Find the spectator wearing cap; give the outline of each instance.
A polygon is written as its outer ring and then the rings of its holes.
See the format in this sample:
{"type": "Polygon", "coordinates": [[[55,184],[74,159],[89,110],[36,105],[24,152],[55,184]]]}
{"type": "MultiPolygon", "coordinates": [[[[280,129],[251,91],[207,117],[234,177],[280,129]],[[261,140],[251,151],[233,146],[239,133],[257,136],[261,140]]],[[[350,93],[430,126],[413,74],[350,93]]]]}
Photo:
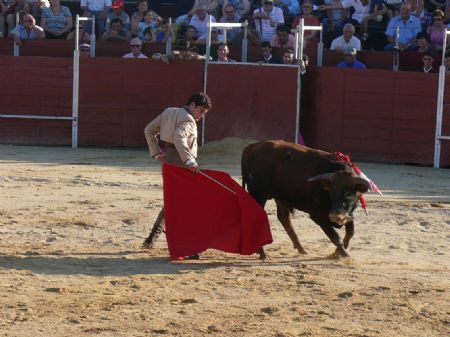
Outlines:
{"type": "Polygon", "coordinates": [[[111,20],[111,26],[109,30],[104,33],[100,39],[100,40],[117,42],[118,41],[129,41],[131,36],[130,32],[126,33],[124,32],[122,22],[119,18],[115,18],[111,20]]]}
{"type": "Polygon", "coordinates": [[[86,43],[82,43],[84,44],[79,45],[80,57],[90,57],[90,45],[86,43]]]}
{"type": "Polygon", "coordinates": [[[51,39],[66,39],[70,31],[73,27],[73,22],[72,15],[68,7],[60,5],[60,0],[50,0],[50,7],[42,10],[40,25],[44,30],[46,34],[46,38],[51,39]]]}
{"type": "Polygon", "coordinates": [[[290,49],[294,48],[295,44],[295,38],[291,33],[290,35],[290,30],[288,26],[284,24],[281,24],[277,26],[276,35],[271,39],[270,43],[272,47],[285,48],[290,48],[290,49]]]}
{"type": "MultiPolygon", "coordinates": [[[[145,13],[149,10],[148,8],[148,4],[147,0],[137,0],[137,7],[138,11],[134,12],[131,18],[131,29],[133,36],[137,36],[139,33],[139,23],[143,21],[145,13]]],[[[153,21],[158,23],[156,24],[159,24],[162,20],[162,19],[158,14],[153,11],[149,11],[153,17],[153,21]]]]}
{"type": "Polygon", "coordinates": [[[195,8],[195,15],[193,15],[191,19],[189,25],[194,26],[197,30],[199,36],[204,35],[207,30],[207,23],[209,22],[209,18],[211,17],[211,22],[216,22],[215,18],[211,16],[207,12],[207,7],[204,5],[200,5],[195,8]]]}
{"type": "Polygon", "coordinates": [[[25,14],[23,18],[22,23],[13,28],[9,34],[9,37],[13,39],[17,45],[22,45],[22,40],[41,39],[45,38],[45,33],[42,27],[36,25],[36,22],[33,16],[29,14],[25,14]]]}
{"type": "Polygon", "coordinates": [[[420,31],[416,36],[416,45],[410,47],[410,50],[415,51],[419,53],[424,53],[430,50],[433,50],[433,48],[430,44],[429,40],[429,36],[427,32],[423,31],[420,31]]]}
{"type": "Polygon", "coordinates": [[[331,44],[330,49],[331,50],[336,50],[341,52],[347,47],[352,47],[356,49],[357,51],[361,50],[361,42],[358,38],[354,36],[355,30],[355,26],[350,23],[348,23],[344,25],[343,30],[343,35],[334,39],[331,44]]]}
{"type": "Polygon", "coordinates": [[[282,10],[279,8],[274,6],[274,0],[262,0],[263,6],[259,8],[254,10],[253,17],[255,21],[256,29],[261,32],[262,41],[271,41],[276,34],[276,29],[279,24],[284,24],[284,18],[282,10]]]}
{"type": "Polygon", "coordinates": [[[112,9],[108,16],[106,20],[106,25],[104,29],[109,30],[111,25],[111,21],[115,18],[119,18],[122,22],[122,25],[124,33],[126,34],[130,31],[131,27],[131,22],[130,18],[127,13],[124,12],[124,0],[114,0],[112,3],[112,9]]]}
{"type": "Polygon", "coordinates": [[[262,57],[258,62],[258,63],[263,64],[282,64],[283,62],[281,58],[275,57],[272,54],[272,48],[269,42],[267,41],[263,41],[260,45],[260,49],[262,57]]]}
{"type": "MultiPolygon", "coordinates": [[[[80,4],[83,14],[83,16],[88,17],[95,17],[96,24],[98,28],[98,35],[102,37],[105,31],[106,21],[107,18],[112,5],[111,0],[81,0],[80,4]]],[[[86,27],[86,31],[90,34],[92,33],[92,25],[88,24],[86,27]]]]}
{"type": "Polygon", "coordinates": [[[396,47],[396,40],[395,42],[396,34],[396,27],[399,27],[399,34],[398,47],[401,49],[407,49],[415,44],[415,37],[422,29],[421,25],[420,20],[411,14],[411,7],[409,3],[403,3],[400,8],[400,15],[396,16],[390,20],[387,28],[385,34],[387,37],[389,43],[384,47],[384,51],[393,51],[396,47]]]}
{"type": "Polygon", "coordinates": [[[423,64],[423,66],[421,70],[420,71],[424,73],[437,73],[438,71],[438,69],[432,66],[435,60],[435,52],[431,50],[429,50],[424,53],[422,58],[423,64]]]}
{"type": "MultiPolygon", "coordinates": [[[[80,44],[87,42],[89,43],[90,41],[90,34],[89,34],[85,31],[85,27],[83,22],[81,20],[79,23],[79,33],[78,35],[80,44]]],[[[73,30],[67,35],[67,39],[70,40],[74,40],[75,38],[75,30],[73,30]]]]}
{"type": "Polygon", "coordinates": [[[343,61],[337,65],[337,68],[345,68],[362,69],[366,69],[367,67],[362,63],[357,60],[356,59],[357,52],[355,48],[351,47],[347,47],[343,49],[344,60],[345,61],[343,61]]]}
{"type": "Polygon", "coordinates": [[[138,58],[147,59],[148,57],[141,52],[142,46],[142,42],[140,38],[136,37],[132,39],[131,38],[130,44],[131,52],[124,55],[123,58],[138,58]]]}
{"type": "Polygon", "coordinates": [[[223,16],[227,15],[226,11],[228,6],[233,6],[234,12],[238,17],[237,21],[240,17],[247,18],[250,12],[250,5],[251,5],[249,0],[223,0],[222,8],[223,12],[223,16]]]}

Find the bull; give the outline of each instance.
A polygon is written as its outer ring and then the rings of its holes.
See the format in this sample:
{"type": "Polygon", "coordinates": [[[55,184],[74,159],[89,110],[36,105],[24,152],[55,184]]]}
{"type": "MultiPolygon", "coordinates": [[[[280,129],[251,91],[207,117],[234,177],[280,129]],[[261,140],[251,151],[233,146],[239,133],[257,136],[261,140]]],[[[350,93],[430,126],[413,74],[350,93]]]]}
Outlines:
{"type": "MultiPolygon", "coordinates": [[[[269,140],[249,145],[243,150],[241,164],[243,186],[263,208],[268,200],[274,199],[277,207],[277,217],[285,229],[293,244],[300,254],[307,254],[300,242],[293,228],[291,221],[291,215],[295,208],[308,214],[313,221],[320,226],[336,248],[331,256],[336,258],[348,256],[346,250],[354,233],[354,219],[353,214],[361,194],[367,192],[370,186],[367,180],[360,177],[348,163],[338,159],[331,153],[279,140],[269,140]],[[343,242],[335,228],[345,227],[345,236],[343,242]]],[[[265,260],[267,256],[262,246],[259,251],[260,259],[265,260]]]]}

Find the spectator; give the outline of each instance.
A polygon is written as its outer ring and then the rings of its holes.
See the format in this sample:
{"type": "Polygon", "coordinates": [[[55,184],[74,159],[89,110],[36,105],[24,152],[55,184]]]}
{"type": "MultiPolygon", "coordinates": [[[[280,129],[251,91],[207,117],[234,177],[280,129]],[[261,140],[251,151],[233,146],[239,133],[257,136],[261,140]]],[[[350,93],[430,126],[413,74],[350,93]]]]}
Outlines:
{"type": "Polygon", "coordinates": [[[193,51],[195,47],[190,46],[189,42],[183,40],[179,40],[176,45],[175,48],[170,55],[165,55],[158,53],[152,55],[152,59],[156,60],[160,60],[165,63],[170,63],[170,61],[179,60],[184,60],[188,61],[195,60],[203,60],[206,58],[198,54],[193,51]]]}
{"type": "Polygon", "coordinates": [[[288,65],[296,64],[295,63],[295,53],[293,49],[285,49],[285,50],[282,57],[283,64],[288,65]]]}
{"type": "Polygon", "coordinates": [[[123,29],[126,35],[131,29],[131,22],[130,18],[127,13],[124,12],[124,1],[122,0],[114,0],[112,3],[112,12],[108,14],[108,16],[106,20],[106,24],[105,28],[106,30],[110,30],[111,22],[114,18],[118,18],[122,21],[123,29]]]}
{"type": "Polygon", "coordinates": [[[427,32],[421,31],[416,36],[416,43],[418,44],[410,48],[413,51],[419,52],[420,53],[424,53],[428,51],[433,49],[429,42],[429,36],[427,32]]]}
{"type": "Polygon", "coordinates": [[[256,29],[261,32],[261,37],[263,41],[271,41],[276,34],[276,28],[278,24],[284,24],[284,19],[282,11],[280,8],[274,6],[274,0],[263,0],[263,5],[260,9],[255,9],[253,16],[255,23],[256,29]]]}
{"type": "Polygon", "coordinates": [[[438,71],[437,69],[433,67],[433,64],[435,60],[435,53],[432,51],[430,50],[425,52],[422,58],[423,64],[423,66],[421,70],[420,71],[424,73],[437,73],[438,71]]]}
{"type": "Polygon", "coordinates": [[[188,42],[189,42],[191,46],[195,45],[198,38],[198,33],[197,29],[193,26],[188,26],[184,35],[183,39],[188,42]]]}
{"type": "MultiPolygon", "coordinates": [[[[84,24],[81,20],[79,23],[79,43],[81,44],[86,42],[90,42],[90,34],[87,33],[84,28],[84,24]]],[[[67,39],[70,40],[74,40],[75,38],[75,30],[73,30],[67,35],[67,39]]]]}
{"type": "Polygon", "coordinates": [[[230,51],[228,45],[225,43],[223,42],[218,45],[217,54],[217,61],[220,62],[236,62],[228,57],[230,51]]]}
{"type": "Polygon", "coordinates": [[[344,25],[343,30],[343,35],[337,38],[332,41],[330,49],[333,50],[341,51],[342,52],[345,47],[352,47],[359,51],[361,50],[361,42],[358,38],[354,36],[355,31],[355,27],[350,23],[348,23],[344,25]]]}
{"type": "Polygon", "coordinates": [[[156,41],[161,44],[165,44],[169,38],[170,36],[173,42],[175,39],[173,31],[171,27],[169,27],[169,19],[163,19],[160,26],[160,30],[157,34],[156,37],[156,41]]]}
{"type": "Polygon", "coordinates": [[[297,0],[275,0],[275,6],[281,9],[283,13],[285,23],[289,25],[293,20],[296,17],[300,14],[300,8],[299,1],[297,0]]]}
{"type": "Polygon", "coordinates": [[[50,0],[50,7],[43,9],[41,19],[41,26],[44,30],[46,34],[46,38],[51,39],[66,39],[70,31],[73,27],[73,22],[72,15],[68,7],[60,5],[60,0],[50,0]]]}
{"type": "Polygon", "coordinates": [[[80,57],[90,57],[90,45],[85,43],[79,45],[80,57]]]}
{"type": "Polygon", "coordinates": [[[366,69],[367,67],[362,63],[357,60],[356,59],[357,52],[355,48],[351,47],[347,47],[343,49],[344,60],[345,61],[343,61],[337,65],[337,68],[345,68],[362,69],[366,69]]]}
{"type": "MultiPolygon", "coordinates": [[[[247,39],[248,43],[255,47],[259,47],[261,43],[261,37],[260,32],[256,30],[252,17],[249,17],[247,31],[247,39]]],[[[236,34],[236,35],[232,41],[231,44],[236,45],[241,45],[245,32],[245,28],[241,27],[238,34],[236,34]]],[[[241,23],[245,22],[245,18],[242,18],[238,21],[241,23]]]]}
{"type": "MultiPolygon", "coordinates": [[[[348,13],[348,9],[346,9],[342,8],[330,9],[326,9],[326,17],[322,19],[323,33],[324,39],[327,47],[329,46],[332,40],[342,34],[342,30],[343,22],[347,17],[348,13]]],[[[324,0],[324,5],[335,5],[342,0],[324,0]]]]}
{"type": "Polygon", "coordinates": [[[250,1],[248,0],[223,0],[222,9],[223,7],[223,16],[227,16],[227,9],[228,5],[233,7],[233,12],[238,16],[237,20],[239,20],[239,18],[246,18],[249,16],[250,10],[250,1]]]}
{"type": "Polygon", "coordinates": [[[283,24],[281,24],[277,26],[276,34],[272,39],[270,43],[272,47],[287,48],[291,48],[291,49],[295,47],[295,38],[291,33],[290,35],[290,30],[288,26],[283,24]]]}
{"type": "Polygon", "coordinates": [[[143,33],[145,29],[150,28],[153,30],[154,30],[157,28],[158,22],[154,20],[154,16],[151,10],[150,12],[149,10],[144,13],[144,20],[139,23],[138,25],[139,29],[139,33],[138,34],[139,38],[143,39],[143,33]]]}
{"type": "Polygon", "coordinates": [[[192,10],[188,13],[188,16],[194,17],[197,13],[197,9],[200,7],[204,9],[208,15],[214,16],[214,20],[218,18],[219,16],[219,0],[195,0],[192,10]]]}
{"type": "MultiPolygon", "coordinates": [[[[222,34],[219,34],[218,28],[214,27],[211,29],[211,37],[210,44],[213,45],[218,45],[224,42],[225,42],[224,37],[222,34]]],[[[206,33],[204,34],[197,39],[196,44],[199,45],[205,45],[206,43],[207,36],[208,32],[204,32],[206,33]]]]}
{"type": "MultiPolygon", "coordinates": [[[[16,14],[19,13],[19,22],[22,22],[22,17],[26,14],[30,14],[30,8],[26,0],[0,0],[1,5],[0,20],[1,27],[0,32],[5,32],[5,18],[8,28],[9,33],[16,25],[16,14]]],[[[2,34],[5,35],[7,34],[2,34]]]]}
{"type": "Polygon", "coordinates": [[[123,56],[122,58],[141,58],[146,59],[149,58],[145,55],[141,53],[142,46],[142,42],[140,38],[136,37],[134,37],[130,42],[130,46],[131,52],[124,55],[123,56]]]}
{"type": "Polygon", "coordinates": [[[446,7],[446,0],[425,0],[424,2],[424,6],[426,10],[428,13],[432,13],[434,10],[438,9],[443,11],[446,7]]]}
{"type": "Polygon", "coordinates": [[[124,32],[122,22],[119,18],[113,18],[111,22],[111,26],[110,30],[105,32],[100,39],[100,40],[109,41],[129,41],[131,35],[129,31],[127,35],[124,32]]]}
{"type": "MultiPolygon", "coordinates": [[[[103,36],[104,32],[105,32],[106,20],[108,16],[109,11],[112,5],[111,0],[81,0],[80,4],[82,12],[83,12],[83,16],[88,17],[95,17],[95,21],[97,25],[98,29],[98,36],[103,36]]],[[[92,33],[92,25],[88,24],[86,27],[86,31],[90,34],[92,33]]]]}
{"type": "Polygon", "coordinates": [[[40,22],[41,18],[41,13],[43,9],[50,7],[50,4],[48,0],[26,0],[27,5],[28,3],[29,9],[29,13],[35,17],[36,22],[40,22]]]}
{"type": "Polygon", "coordinates": [[[260,49],[262,57],[262,59],[257,63],[272,64],[283,64],[282,60],[278,57],[274,57],[272,54],[272,48],[269,42],[267,41],[263,41],[260,45],[260,49]]]}
{"type": "MultiPolygon", "coordinates": [[[[207,23],[209,22],[210,14],[207,14],[207,7],[203,5],[200,5],[195,8],[194,14],[195,13],[192,17],[190,21],[190,25],[195,27],[197,31],[199,36],[200,36],[204,35],[207,29],[206,28],[207,23]]],[[[211,17],[211,22],[216,22],[215,18],[211,17]]]]}
{"type": "Polygon", "coordinates": [[[434,49],[439,52],[442,51],[443,44],[446,27],[444,23],[444,12],[438,9],[433,11],[432,18],[433,22],[427,29],[428,35],[429,33],[430,42],[434,49]]]}
{"type": "Polygon", "coordinates": [[[425,23],[425,15],[424,4],[424,0],[405,0],[405,2],[408,2],[411,6],[411,15],[413,15],[420,19],[422,21],[421,22],[425,23]]]}
{"type": "Polygon", "coordinates": [[[29,14],[25,14],[23,18],[22,23],[13,28],[9,34],[9,37],[13,39],[17,45],[21,46],[23,44],[22,40],[41,39],[45,38],[45,33],[42,27],[36,25],[36,22],[33,16],[29,14]]]}
{"type": "MultiPolygon", "coordinates": [[[[221,24],[222,23],[239,23],[240,17],[236,12],[235,8],[228,0],[228,4],[224,5],[224,11],[223,9],[224,14],[220,19],[221,24]]],[[[234,40],[239,33],[240,32],[240,28],[230,28],[232,29],[227,29],[226,34],[227,32],[227,42],[230,42],[234,40]]]]}
{"type": "MultiPolygon", "coordinates": [[[[299,24],[301,19],[304,18],[304,24],[308,26],[319,26],[320,23],[318,18],[312,14],[313,6],[312,2],[305,1],[302,5],[302,12],[303,14],[295,18],[294,23],[293,21],[292,28],[295,29],[299,24]]],[[[304,33],[304,48],[309,47],[315,47],[318,42],[318,31],[314,30],[313,31],[305,30],[304,33]]]]}
{"type": "Polygon", "coordinates": [[[394,50],[395,45],[396,27],[399,27],[399,36],[398,47],[401,49],[406,49],[415,44],[415,38],[418,33],[422,30],[421,25],[419,19],[415,17],[410,14],[410,10],[411,8],[409,3],[403,3],[400,8],[400,15],[393,18],[389,23],[385,33],[388,39],[388,44],[384,47],[385,51],[390,51],[394,50]]]}
{"type": "MultiPolygon", "coordinates": [[[[147,14],[148,8],[148,4],[147,0],[137,0],[137,7],[138,11],[134,12],[131,18],[131,27],[132,35],[135,36],[139,35],[139,23],[143,21],[144,21],[144,16],[146,12],[147,14]]],[[[162,18],[156,13],[152,11],[150,11],[153,17],[153,21],[157,23],[159,26],[159,24],[162,20],[162,18]]]]}
{"type": "Polygon", "coordinates": [[[142,42],[145,43],[152,43],[156,42],[156,34],[154,30],[150,27],[148,27],[143,31],[143,35],[142,42]]]}
{"type": "Polygon", "coordinates": [[[447,51],[445,54],[444,63],[443,65],[445,66],[446,72],[450,71],[450,51],[447,51]]]}

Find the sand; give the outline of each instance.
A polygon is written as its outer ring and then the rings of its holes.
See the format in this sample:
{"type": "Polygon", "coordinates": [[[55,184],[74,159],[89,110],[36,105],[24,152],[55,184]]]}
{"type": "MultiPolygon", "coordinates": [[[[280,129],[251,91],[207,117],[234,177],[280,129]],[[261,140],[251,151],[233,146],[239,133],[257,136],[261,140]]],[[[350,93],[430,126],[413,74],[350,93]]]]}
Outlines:
{"type": "MultiPolygon", "coordinates": [[[[266,247],[271,260],[262,263],[256,256],[241,256],[214,251],[206,251],[198,261],[169,262],[164,234],[151,252],[141,246],[163,202],[160,167],[145,150],[50,147],[0,145],[0,336],[270,336],[274,337],[307,336],[349,336],[358,337],[381,336],[450,336],[450,171],[425,167],[399,166],[368,163],[358,163],[362,170],[377,183],[384,193],[383,197],[370,193],[366,194],[369,217],[359,208],[356,212],[356,233],[350,244],[348,259],[334,260],[327,258],[335,249],[325,235],[304,213],[297,212],[293,221],[296,231],[309,255],[298,255],[276,217],[273,201],[267,207],[275,242],[266,247]]],[[[203,147],[200,154],[202,167],[225,170],[240,182],[240,153],[246,142],[230,139],[203,147]]]]}

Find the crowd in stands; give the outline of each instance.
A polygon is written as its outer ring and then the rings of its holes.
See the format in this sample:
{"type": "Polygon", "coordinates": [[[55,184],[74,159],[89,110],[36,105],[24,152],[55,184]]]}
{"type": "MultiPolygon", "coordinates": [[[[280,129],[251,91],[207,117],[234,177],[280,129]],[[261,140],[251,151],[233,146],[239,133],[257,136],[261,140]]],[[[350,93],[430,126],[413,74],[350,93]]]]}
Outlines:
{"type": "MultiPolygon", "coordinates": [[[[412,51],[423,54],[424,72],[430,72],[429,60],[435,60],[438,53],[446,52],[442,48],[445,32],[450,25],[450,0],[247,0],[195,0],[190,11],[178,17],[163,18],[149,8],[148,0],[136,0],[134,10],[126,12],[124,0],[80,0],[78,12],[72,13],[68,7],[61,4],[61,0],[0,0],[0,37],[11,37],[19,46],[27,39],[75,39],[75,14],[87,17],[95,17],[95,36],[100,41],[126,41],[130,43],[130,53],[123,57],[148,57],[140,52],[142,44],[151,43],[162,44],[173,43],[173,55],[153,55],[152,58],[167,61],[174,58],[199,59],[204,58],[208,21],[228,23],[248,22],[247,43],[261,49],[261,63],[287,63],[295,46],[295,31],[301,20],[308,26],[324,25],[322,39],[325,47],[343,53],[344,60],[338,67],[366,68],[356,58],[359,50],[377,51],[412,51]],[[285,52],[282,58],[272,57],[271,47],[283,48],[285,52]]],[[[233,61],[228,58],[229,50],[235,45],[240,45],[244,37],[244,28],[235,28],[226,30],[213,28],[211,34],[211,45],[215,47],[214,58],[224,62],[233,61]]],[[[78,35],[80,44],[87,50],[93,29],[91,21],[81,21],[78,35]]],[[[316,30],[306,30],[304,36],[304,47],[315,48],[320,40],[320,32],[316,30]]],[[[296,61],[304,67],[305,60],[296,61]]]]}

